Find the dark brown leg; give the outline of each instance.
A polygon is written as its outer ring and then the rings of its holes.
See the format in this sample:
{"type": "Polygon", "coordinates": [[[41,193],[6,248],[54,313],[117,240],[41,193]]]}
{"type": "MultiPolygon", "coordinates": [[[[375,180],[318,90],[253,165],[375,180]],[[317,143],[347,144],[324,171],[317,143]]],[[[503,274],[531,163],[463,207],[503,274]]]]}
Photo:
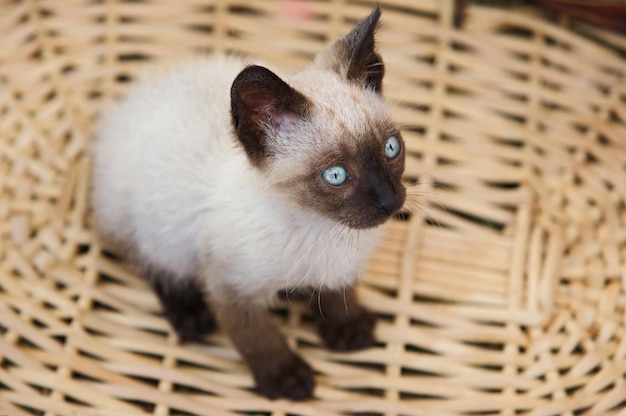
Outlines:
{"type": "Polygon", "coordinates": [[[358,303],[354,288],[346,288],[345,290],[331,291],[321,291],[318,296],[314,296],[315,302],[313,306],[318,325],[319,333],[328,349],[339,351],[353,351],[373,346],[375,342],[374,332],[375,322],[374,315],[358,303]]]}
{"type": "Polygon", "coordinates": [[[270,399],[282,397],[294,400],[303,400],[312,397],[315,383],[312,369],[304,360],[289,349],[283,336],[271,320],[269,314],[264,308],[250,304],[225,304],[223,300],[211,299],[220,326],[224,329],[252,371],[259,392],[270,399]]]}
{"type": "Polygon", "coordinates": [[[169,275],[165,272],[153,270],[146,270],[145,273],[157,295],[163,308],[164,314],[182,340],[198,341],[211,332],[216,328],[216,323],[206,298],[206,292],[198,281],[191,277],[181,279],[169,275]]]}

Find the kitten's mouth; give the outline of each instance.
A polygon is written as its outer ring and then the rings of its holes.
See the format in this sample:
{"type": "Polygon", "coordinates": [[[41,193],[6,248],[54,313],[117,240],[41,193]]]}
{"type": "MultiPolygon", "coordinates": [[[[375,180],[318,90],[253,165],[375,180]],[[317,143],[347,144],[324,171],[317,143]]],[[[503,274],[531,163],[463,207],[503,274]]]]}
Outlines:
{"type": "Polygon", "coordinates": [[[400,193],[396,194],[392,200],[386,201],[380,201],[377,205],[366,212],[361,212],[357,215],[351,218],[344,220],[344,224],[353,229],[367,229],[376,227],[381,225],[387,221],[400,211],[404,204],[405,200],[405,191],[404,190],[400,193]]]}
{"type": "Polygon", "coordinates": [[[349,228],[356,229],[367,229],[374,228],[383,224],[389,220],[395,213],[396,211],[388,214],[386,213],[370,219],[346,221],[345,223],[349,228]]]}

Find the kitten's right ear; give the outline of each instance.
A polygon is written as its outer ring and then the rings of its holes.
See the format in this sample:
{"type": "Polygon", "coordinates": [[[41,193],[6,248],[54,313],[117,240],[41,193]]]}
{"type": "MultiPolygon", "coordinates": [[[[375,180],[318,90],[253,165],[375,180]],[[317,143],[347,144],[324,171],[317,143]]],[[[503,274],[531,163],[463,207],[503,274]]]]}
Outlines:
{"type": "Polygon", "coordinates": [[[306,97],[291,87],[275,74],[266,68],[259,66],[248,66],[235,79],[231,88],[231,109],[232,121],[235,131],[247,154],[252,163],[261,167],[269,155],[268,146],[268,139],[269,135],[287,131],[296,123],[305,118],[309,111],[310,103],[306,97]]]}
{"type": "Polygon", "coordinates": [[[371,89],[382,94],[382,81],[384,74],[384,64],[380,55],[376,52],[375,37],[381,14],[381,9],[377,5],[370,14],[356,25],[351,31],[340,38],[325,51],[316,57],[316,62],[336,72],[347,80],[371,89]]]}

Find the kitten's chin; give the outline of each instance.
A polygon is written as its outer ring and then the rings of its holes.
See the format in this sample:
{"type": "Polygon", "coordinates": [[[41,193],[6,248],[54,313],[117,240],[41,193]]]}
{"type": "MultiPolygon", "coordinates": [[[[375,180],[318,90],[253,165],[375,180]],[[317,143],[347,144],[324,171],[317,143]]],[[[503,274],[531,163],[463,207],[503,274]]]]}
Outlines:
{"type": "Polygon", "coordinates": [[[345,219],[340,222],[345,225],[349,228],[357,230],[364,230],[376,228],[382,225],[388,221],[396,213],[395,212],[387,214],[387,213],[377,216],[373,218],[355,218],[345,219]]]}

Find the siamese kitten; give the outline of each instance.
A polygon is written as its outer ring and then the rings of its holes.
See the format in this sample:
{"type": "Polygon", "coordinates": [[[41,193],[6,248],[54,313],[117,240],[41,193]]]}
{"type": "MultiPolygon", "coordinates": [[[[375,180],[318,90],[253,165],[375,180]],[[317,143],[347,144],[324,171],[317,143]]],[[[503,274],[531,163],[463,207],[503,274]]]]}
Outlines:
{"type": "Polygon", "coordinates": [[[101,121],[93,148],[93,207],[97,225],[104,239],[119,247],[140,265],[158,295],[166,316],[182,339],[199,340],[218,325],[226,332],[252,372],[259,392],[270,398],[284,397],[297,400],[312,397],[314,386],[312,367],[290,350],[266,309],[278,292],[287,293],[303,288],[313,288],[311,309],[317,314],[320,336],[329,349],[349,351],[373,345],[373,316],[357,302],[353,288],[381,234],[381,225],[403,205],[406,191],[401,182],[404,165],[404,142],[382,97],[383,62],[375,50],[374,36],[380,15],[378,8],[322,53],[303,72],[281,77],[263,66],[247,66],[239,59],[225,57],[187,64],[153,79],[143,81],[101,121]]]}

